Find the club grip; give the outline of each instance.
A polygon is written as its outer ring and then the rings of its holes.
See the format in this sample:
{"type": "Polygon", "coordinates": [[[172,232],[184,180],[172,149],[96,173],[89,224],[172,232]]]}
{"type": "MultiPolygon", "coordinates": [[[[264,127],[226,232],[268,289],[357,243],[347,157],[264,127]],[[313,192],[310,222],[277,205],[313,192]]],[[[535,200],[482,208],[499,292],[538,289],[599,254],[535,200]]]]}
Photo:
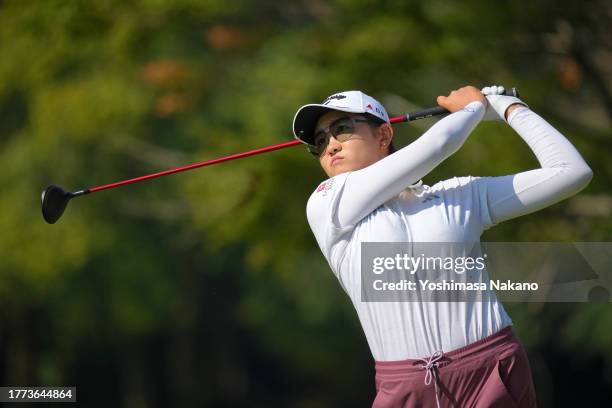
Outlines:
{"type": "MultiPolygon", "coordinates": [[[[429,108],[419,111],[406,114],[403,116],[390,119],[391,123],[402,122],[404,121],[409,122],[434,116],[436,116],[451,113],[443,107],[435,107],[429,108]]],[[[503,95],[516,97],[520,99],[519,93],[517,88],[513,87],[504,91],[503,95]]]]}
{"type": "Polygon", "coordinates": [[[433,116],[436,116],[448,113],[451,113],[443,107],[437,106],[439,107],[434,107],[411,113],[406,114],[407,121],[412,121],[422,119],[433,116]]]}
{"type": "Polygon", "coordinates": [[[517,88],[513,87],[510,89],[506,89],[503,94],[504,95],[509,96],[513,96],[517,98],[520,98],[519,93],[517,88]]]}

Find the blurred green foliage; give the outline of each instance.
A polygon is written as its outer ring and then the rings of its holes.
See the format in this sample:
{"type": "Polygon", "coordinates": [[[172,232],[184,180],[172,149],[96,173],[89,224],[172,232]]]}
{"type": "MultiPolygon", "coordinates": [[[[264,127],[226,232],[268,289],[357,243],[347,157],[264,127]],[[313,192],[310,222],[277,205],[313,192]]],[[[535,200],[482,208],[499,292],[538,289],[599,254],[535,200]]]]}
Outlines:
{"type": "MultiPolygon", "coordinates": [[[[570,138],[594,169],[595,179],[579,196],[485,232],[484,241],[609,241],[612,237],[610,123],[612,118],[610,4],[603,1],[431,1],[311,0],[283,2],[242,0],[0,1],[0,214],[0,382],[4,385],[76,385],[84,406],[276,406],[299,407],[368,406],[374,394],[372,358],[350,303],[329,271],[306,222],[305,202],[324,174],[300,146],[74,200],[58,224],[47,226],[40,215],[39,193],[46,184],[56,183],[72,191],[291,139],[292,116],[300,105],[319,101],[336,90],[361,89],[382,101],[393,115],[432,105],[436,97],[464,84],[518,86],[525,101],[570,138]]],[[[517,332],[529,350],[542,406],[597,405],[609,398],[612,381],[612,308],[607,304],[507,304],[517,332]]],[[[425,179],[428,185],[449,176],[509,174],[538,165],[520,138],[501,123],[483,123],[462,149],[425,179]]],[[[407,144],[433,123],[429,121],[396,127],[399,146],[407,144]]]]}

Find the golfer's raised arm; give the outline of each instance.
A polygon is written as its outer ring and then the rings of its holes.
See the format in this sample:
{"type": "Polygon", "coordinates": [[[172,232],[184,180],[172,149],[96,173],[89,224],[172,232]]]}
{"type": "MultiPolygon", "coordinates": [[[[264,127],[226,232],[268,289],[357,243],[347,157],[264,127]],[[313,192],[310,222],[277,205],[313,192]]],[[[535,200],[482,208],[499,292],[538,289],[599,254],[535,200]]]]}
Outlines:
{"type": "Polygon", "coordinates": [[[575,194],[587,186],[592,177],[592,171],[580,154],[568,140],[558,131],[537,114],[526,107],[519,107],[508,116],[508,123],[528,145],[535,155],[542,168],[507,176],[482,178],[486,183],[489,212],[494,223],[498,223],[518,216],[533,212],[558,202],[575,194]]]}
{"type": "Polygon", "coordinates": [[[435,124],[419,138],[409,145],[365,168],[350,173],[347,177],[334,220],[338,227],[350,226],[356,223],[379,206],[398,194],[404,189],[418,181],[461,147],[469,135],[481,120],[485,112],[485,106],[482,102],[476,101],[468,104],[464,108],[449,115],[435,124]]]}

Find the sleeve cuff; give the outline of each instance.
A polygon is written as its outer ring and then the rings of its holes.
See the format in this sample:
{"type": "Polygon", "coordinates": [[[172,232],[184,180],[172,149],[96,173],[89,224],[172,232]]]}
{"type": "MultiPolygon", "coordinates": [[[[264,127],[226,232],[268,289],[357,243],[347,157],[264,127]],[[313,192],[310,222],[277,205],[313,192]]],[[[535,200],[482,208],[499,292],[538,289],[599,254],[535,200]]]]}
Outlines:
{"type": "Polygon", "coordinates": [[[510,124],[513,119],[518,113],[523,112],[530,109],[525,105],[523,105],[513,110],[510,114],[507,119],[507,123],[510,124]]]}

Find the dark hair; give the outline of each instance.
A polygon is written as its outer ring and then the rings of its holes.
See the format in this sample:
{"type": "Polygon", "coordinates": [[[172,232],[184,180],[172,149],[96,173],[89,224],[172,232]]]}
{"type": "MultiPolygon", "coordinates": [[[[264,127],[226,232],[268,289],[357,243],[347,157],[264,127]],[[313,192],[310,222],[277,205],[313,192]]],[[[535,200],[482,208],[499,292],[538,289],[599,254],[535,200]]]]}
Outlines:
{"type": "MultiPolygon", "coordinates": [[[[366,113],[366,115],[371,125],[374,126],[378,127],[383,124],[387,122],[375,116],[368,113],[366,113]]],[[[393,143],[393,141],[392,140],[388,147],[388,155],[392,154],[397,151],[393,143]]]]}

